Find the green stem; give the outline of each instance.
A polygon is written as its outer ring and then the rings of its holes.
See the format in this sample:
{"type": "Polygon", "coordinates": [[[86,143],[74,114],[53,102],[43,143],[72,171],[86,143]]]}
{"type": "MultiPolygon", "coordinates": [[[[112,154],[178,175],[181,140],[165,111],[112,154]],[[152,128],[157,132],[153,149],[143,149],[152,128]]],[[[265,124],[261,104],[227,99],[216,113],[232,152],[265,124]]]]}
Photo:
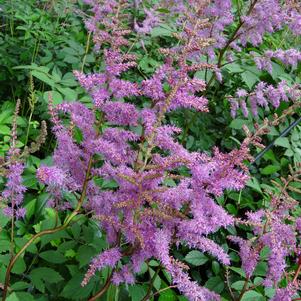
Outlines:
{"type": "Polygon", "coordinates": [[[24,144],[26,146],[28,142],[29,137],[30,125],[34,109],[31,109],[30,115],[28,121],[28,125],[27,129],[26,136],[24,144]]]}
{"type": "Polygon", "coordinates": [[[90,42],[92,32],[90,31],[88,35],[87,41],[86,45],[85,52],[82,64],[81,71],[82,72],[83,72],[86,60],[87,55],[89,50],[90,42]]]}

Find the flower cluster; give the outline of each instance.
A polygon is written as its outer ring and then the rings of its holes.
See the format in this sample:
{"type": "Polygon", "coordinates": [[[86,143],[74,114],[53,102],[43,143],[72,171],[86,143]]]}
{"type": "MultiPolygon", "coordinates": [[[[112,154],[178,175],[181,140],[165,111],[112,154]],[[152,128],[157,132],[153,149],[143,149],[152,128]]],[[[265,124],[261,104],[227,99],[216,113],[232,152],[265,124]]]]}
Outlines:
{"type": "Polygon", "coordinates": [[[295,49],[284,50],[278,49],[280,50],[272,51],[267,51],[262,55],[254,58],[257,67],[261,70],[265,70],[272,74],[273,69],[272,66],[272,59],[276,59],[283,63],[285,66],[289,66],[296,67],[297,65],[301,60],[301,52],[295,49]]]}
{"type": "MultiPolygon", "coordinates": [[[[277,30],[288,24],[296,29],[297,23],[293,21],[294,11],[287,8],[282,13],[280,2],[269,0],[250,1],[250,8],[238,20],[238,26],[232,37],[226,39],[225,28],[234,21],[231,9],[231,1],[189,1],[189,7],[180,1],[175,1],[175,15],[180,7],[185,10],[185,20],[181,17],[178,24],[183,28],[182,32],[175,35],[179,42],[175,47],[159,50],[165,57],[165,61],[152,76],[138,83],[124,80],[124,73],[136,66],[136,58],[130,52],[127,36],[131,33],[126,26],[126,1],[103,1],[85,0],[92,8],[93,16],[86,20],[86,25],[93,38],[97,51],[103,55],[104,61],[101,72],[88,74],[74,70],[74,75],[92,99],[94,105],[91,110],[78,102],[66,103],[53,107],[50,100],[50,111],[57,143],[53,158],[53,166],[41,166],[38,171],[38,179],[47,186],[52,198],[52,204],[66,209],[69,203],[63,203],[62,191],[69,191],[81,195],[79,203],[83,201],[85,210],[91,210],[106,234],[108,249],[92,260],[82,285],[86,285],[96,271],[108,266],[113,269],[112,282],[118,285],[122,283],[132,284],[143,262],[155,257],[171,275],[179,290],[191,300],[218,300],[219,296],[191,280],[186,266],[171,256],[171,248],[175,245],[185,245],[208,253],[217,258],[222,264],[229,265],[231,260],[222,247],[208,236],[235,223],[235,219],[215,202],[215,197],[220,196],[226,189],[241,190],[249,178],[244,161],[250,159],[249,144],[260,145],[260,137],[248,134],[239,148],[226,154],[215,148],[211,155],[189,151],[174,138],[182,130],[166,121],[166,114],[179,108],[188,108],[208,113],[208,99],[202,94],[207,88],[207,82],[193,77],[195,72],[206,69],[216,73],[217,78],[221,80],[220,68],[223,56],[228,48],[239,50],[238,41],[244,46],[248,41],[255,45],[261,43],[265,33],[277,30]],[[115,189],[105,191],[94,180],[99,178],[115,183],[115,189]],[[214,65],[200,60],[200,55],[208,54],[208,60],[214,58],[216,49],[220,50],[218,64],[214,65]],[[133,103],[139,103],[140,96],[148,100],[148,105],[142,108],[133,103]],[[61,123],[61,114],[69,117],[69,122],[61,123]],[[81,138],[74,139],[74,131],[79,131],[81,138]],[[122,265],[125,257],[127,263],[122,265]]],[[[254,234],[259,236],[256,247],[241,238],[231,237],[232,241],[240,245],[243,266],[248,276],[252,275],[259,258],[259,253],[263,246],[270,248],[269,271],[265,281],[266,285],[277,284],[281,278],[285,267],[285,259],[294,249],[296,241],[293,227],[286,223],[285,215],[291,204],[282,208],[275,199],[275,211],[248,213],[249,224],[254,225],[254,234]]],[[[264,106],[270,103],[275,107],[279,107],[279,102],[297,98],[296,89],[282,82],[276,87],[259,82],[254,93],[239,89],[235,98],[231,99],[233,116],[240,106],[247,116],[245,98],[249,96],[253,113],[257,115],[257,105],[264,106]]],[[[151,26],[159,22],[151,12],[146,11],[148,17],[142,25],[135,24],[136,31],[145,33],[149,32],[151,26]]]]}
{"type": "MultiPolygon", "coordinates": [[[[239,245],[240,250],[239,254],[241,258],[243,268],[249,280],[252,275],[256,266],[260,260],[260,252],[265,248],[268,252],[267,260],[268,264],[268,270],[263,283],[267,287],[277,286],[283,277],[286,269],[286,257],[296,254],[299,254],[298,243],[296,238],[296,234],[299,229],[299,224],[300,218],[292,218],[292,213],[299,204],[291,197],[289,191],[296,191],[293,186],[292,183],[300,178],[301,171],[299,165],[296,170],[291,170],[291,174],[287,179],[281,178],[282,183],[276,183],[278,187],[277,191],[270,191],[271,200],[268,209],[262,209],[256,212],[247,212],[246,219],[243,223],[252,227],[254,235],[253,240],[245,240],[239,237],[228,236],[231,241],[239,245]]],[[[290,300],[296,292],[298,288],[298,284],[295,277],[293,281],[285,288],[277,288],[276,294],[272,300],[290,300]]]]}
{"type": "Polygon", "coordinates": [[[258,116],[258,107],[263,107],[267,108],[270,103],[274,108],[278,108],[281,101],[287,102],[290,100],[294,102],[298,100],[301,94],[301,91],[299,85],[289,86],[286,81],[282,81],[275,87],[264,82],[259,82],[256,86],[253,92],[249,93],[243,89],[239,89],[236,93],[236,97],[230,97],[229,99],[231,106],[231,114],[234,119],[238,110],[240,107],[245,117],[247,117],[249,112],[246,102],[246,99],[249,99],[251,109],[254,116],[258,116]]]}
{"type": "MultiPolygon", "coordinates": [[[[54,154],[52,167],[41,166],[38,172],[38,177],[48,188],[57,204],[62,197],[58,193],[64,190],[81,193],[85,192],[85,208],[94,212],[95,217],[105,231],[110,248],[93,260],[82,284],[86,284],[96,271],[107,265],[115,269],[111,280],[116,284],[134,282],[134,274],[140,271],[141,264],[150,258],[157,258],[170,273],[179,290],[191,300],[218,300],[218,296],[190,280],[183,264],[175,260],[170,253],[170,248],[174,245],[184,244],[215,256],[222,263],[228,265],[231,261],[223,248],[207,236],[234,223],[234,219],[214,201],[214,196],[219,196],[227,189],[241,190],[248,179],[247,170],[242,161],[250,158],[248,146],[253,138],[249,136],[240,148],[225,155],[215,148],[212,156],[196,152],[189,152],[173,137],[182,130],[174,126],[165,123],[165,114],[179,108],[192,108],[199,111],[207,112],[207,98],[197,95],[206,88],[206,82],[195,79],[189,74],[207,67],[214,70],[215,66],[197,62],[192,65],[189,59],[195,51],[199,52],[208,45],[208,41],[199,39],[198,33],[204,26],[205,22],[196,20],[192,28],[184,28],[189,35],[181,38],[182,44],[176,49],[161,49],[166,58],[165,63],[149,78],[138,84],[123,80],[122,74],[135,66],[134,56],[123,53],[120,46],[125,46],[127,30],[122,30],[113,22],[109,23],[104,17],[101,21],[110,33],[110,41],[105,34],[95,30],[99,51],[102,44],[110,43],[111,48],[103,51],[106,64],[102,73],[85,74],[76,70],[74,73],[81,85],[90,95],[94,103],[92,110],[77,102],[50,107],[50,111],[54,125],[53,130],[57,138],[57,147],[54,154]],[[99,177],[116,183],[117,188],[113,190],[102,190],[93,180],[99,177]],[[140,109],[130,102],[131,98],[148,97],[151,107],[140,109]],[[72,134],[75,129],[80,130],[82,134],[80,141],[75,141],[72,134]],[[64,125],[60,120],[61,113],[69,116],[70,122],[64,125]],[[124,257],[129,257],[128,263],[121,268],[116,264],[124,257]],[[139,133],[131,131],[139,125],[142,129],[139,133]],[[190,172],[182,174],[179,170],[184,167],[190,172]],[[172,179],[174,186],[165,185],[172,179]]],[[[109,14],[116,15],[113,9],[119,10],[121,6],[111,4],[109,14]]],[[[94,4],[94,11],[99,12],[98,5],[94,4]]],[[[94,18],[100,22],[98,15],[94,18]]]]}

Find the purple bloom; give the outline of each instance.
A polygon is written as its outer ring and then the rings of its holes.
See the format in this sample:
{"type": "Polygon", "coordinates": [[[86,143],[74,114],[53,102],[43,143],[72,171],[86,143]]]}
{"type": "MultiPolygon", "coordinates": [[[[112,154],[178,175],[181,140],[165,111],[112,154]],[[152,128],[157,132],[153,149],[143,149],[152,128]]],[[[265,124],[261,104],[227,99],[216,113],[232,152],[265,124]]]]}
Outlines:
{"type": "Polygon", "coordinates": [[[22,174],[24,170],[24,164],[17,162],[11,162],[9,165],[6,177],[7,179],[4,190],[2,192],[2,196],[8,205],[8,207],[3,212],[9,216],[15,215],[17,218],[24,217],[25,213],[25,209],[19,208],[23,202],[24,194],[26,190],[22,183],[22,174]]]}
{"type": "Polygon", "coordinates": [[[85,286],[94,275],[97,270],[101,270],[102,268],[107,266],[110,267],[114,267],[121,258],[121,254],[118,248],[113,248],[103,252],[95,258],[93,259],[87,272],[81,284],[83,286],[85,286]]]}

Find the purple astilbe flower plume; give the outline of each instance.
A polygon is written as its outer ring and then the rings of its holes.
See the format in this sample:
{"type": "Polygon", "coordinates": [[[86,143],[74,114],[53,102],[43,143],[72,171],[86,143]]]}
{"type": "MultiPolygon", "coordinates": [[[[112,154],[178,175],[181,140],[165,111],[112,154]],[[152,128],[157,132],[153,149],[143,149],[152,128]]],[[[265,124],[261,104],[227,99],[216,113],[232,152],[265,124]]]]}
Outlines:
{"type": "Polygon", "coordinates": [[[16,106],[12,124],[11,139],[10,148],[9,148],[7,157],[8,167],[5,172],[5,176],[7,180],[5,187],[1,194],[7,206],[3,211],[7,216],[14,218],[23,218],[26,212],[25,208],[21,207],[26,189],[22,182],[22,174],[24,170],[24,163],[20,159],[20,149],[16,148],[17,136],[17,118],[20,106],[20,102],[18,99],[16,106]]]}
{"type": "Polygon", "coordinates": [[[247,277],[250,278],[252,275],[259,260],[259,249],[257,249],[253,247],[251,242],[247,240],[241,239],[243,238],[232,236],[227,237],[233,242],[239,245],[240,250],[239,253],[242,263],[242,267],[245,272],[247,277]]]}
{"type": "Polygon", "coordinates": [[[135,278],[133,273],[128,265],[126,265],[122,267],[120,271],[115,271],[113,276],[112,281],[114,285],[119,285],[122,283],[130,284],[134,284],[135,282],[135,278]]]}
{"type": "Polygon", "coordinates": [[[271,104],[273,108],[278,108],[281,102],[282,101],[287,102],[290,100],[294,102],[299,98],[301,94],[301,90],[299,85],[289,86],[287,82],[283,80],[275,87],[264,82],[259,82],[256,86],[254,91],[250,93],[242,89],[238,90],[236,93],[236,97],[230,97],[231,109],[231,113],[234,118],[239,107],[242,109],[244,115],[247,117],[249,113],[246,104],[246,99],[249,98],[250,102],[251,110],[254,116],[258,116],[258,107],[266,107],[271,104]]]}
{"type": "Polygon", "coordinates": [[[286,288],[277,288],[275,296],[270,300],[273,301],[291,301],[295,294],[296,294],[297,288],[292,286],[290,286],[286,288]]]}
{"type": "Polygon", "coordinates": [[[289,66],[296,67],[301,60],[301,52],[295,49],[283,50],[279,49],[275,51],[267,51],[262,55],[254,58],[257,68],[261,70],[265,70],[272,74],[272,61],[270,60],[274,59],[278,60],[284,64],[285,66],[289,66]]]}
{"type": "Polygon", "coordinates": [[[247,240],[237,237],[230,236],[229,239],[233,242],[239,245],[240,250],[239,254],[241,258],[243,269],[248,277],[251,277],[257,263],[262,260],[259,255],[264,248],[268,252],[266,258],[268,270],[262,283],[267,287],[272,287],[276,288],[276,294],[271,300],[291,300],[291,297],[296,293],[298,286],[297,278],[299,273],[300,261],[300,252],[298,247],[297,234],[299,230],[299,223],[300,217],[293,218],[292,214],[298,207],[298,202],[291,198],[288,192],[290,183],[296,180],[300,177],[300,170],[295,170],[290,168],[291,175],[286,179],[282,179],[282,185],[277,184],[278,191],[269,192],[271,199],[268,209],[262,209],[255,212],[247,212],[245,221],[237,220],[238,225],[241,223],[252,228],[254,236],[247,240]],[[286,270],[287,266],[287,257],[299,255],[298,264],[298,270],[295,274],[293,281],[289,282],[288,274],[286,270]],[[288,284],[286,288],[280,288],[283,277],[287,278],[288,284]]]}
{"type": "Polygon", "coordinates": [[[5,189],[2,192],[2,196],[5,201],[8,205],[3,211],[3,212],[10,217],[15,216],[18,218],[23,218],[25,214],[25,209],[20,207],[23,201],[24,191],[25,193],[26,189],[22,184],[22,174],[24,170],[24,164],[19,162],[12,162],[9,166],[7,172],[7,176],[6,174],[7,181],[5,185],[5,189]]]}
{"type": "Polygon", "coordinates": [[[118,248],[114,248],[107,250],[102,253],[97,257],[93,259],[87,272],[84,279],[80,285],[85,286],[94,275],[97,270],[101,270],[103,268],[107,266],[110,267],[114,267],[121,258],[121,254],[118,248]]]}

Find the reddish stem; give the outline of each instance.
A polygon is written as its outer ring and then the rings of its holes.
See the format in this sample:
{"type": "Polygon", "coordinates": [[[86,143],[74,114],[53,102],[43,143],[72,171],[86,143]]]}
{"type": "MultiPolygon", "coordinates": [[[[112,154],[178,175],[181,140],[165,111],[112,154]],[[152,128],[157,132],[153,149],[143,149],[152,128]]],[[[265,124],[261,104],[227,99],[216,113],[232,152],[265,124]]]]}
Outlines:
{"type": "Polygon", "coordinates": [[[298,277],[301,270],[301,254],[298,259],[298,266],[296,271],[295,274],[293,281],[292,281],[294,285],[296,282],[298,277]]]}

